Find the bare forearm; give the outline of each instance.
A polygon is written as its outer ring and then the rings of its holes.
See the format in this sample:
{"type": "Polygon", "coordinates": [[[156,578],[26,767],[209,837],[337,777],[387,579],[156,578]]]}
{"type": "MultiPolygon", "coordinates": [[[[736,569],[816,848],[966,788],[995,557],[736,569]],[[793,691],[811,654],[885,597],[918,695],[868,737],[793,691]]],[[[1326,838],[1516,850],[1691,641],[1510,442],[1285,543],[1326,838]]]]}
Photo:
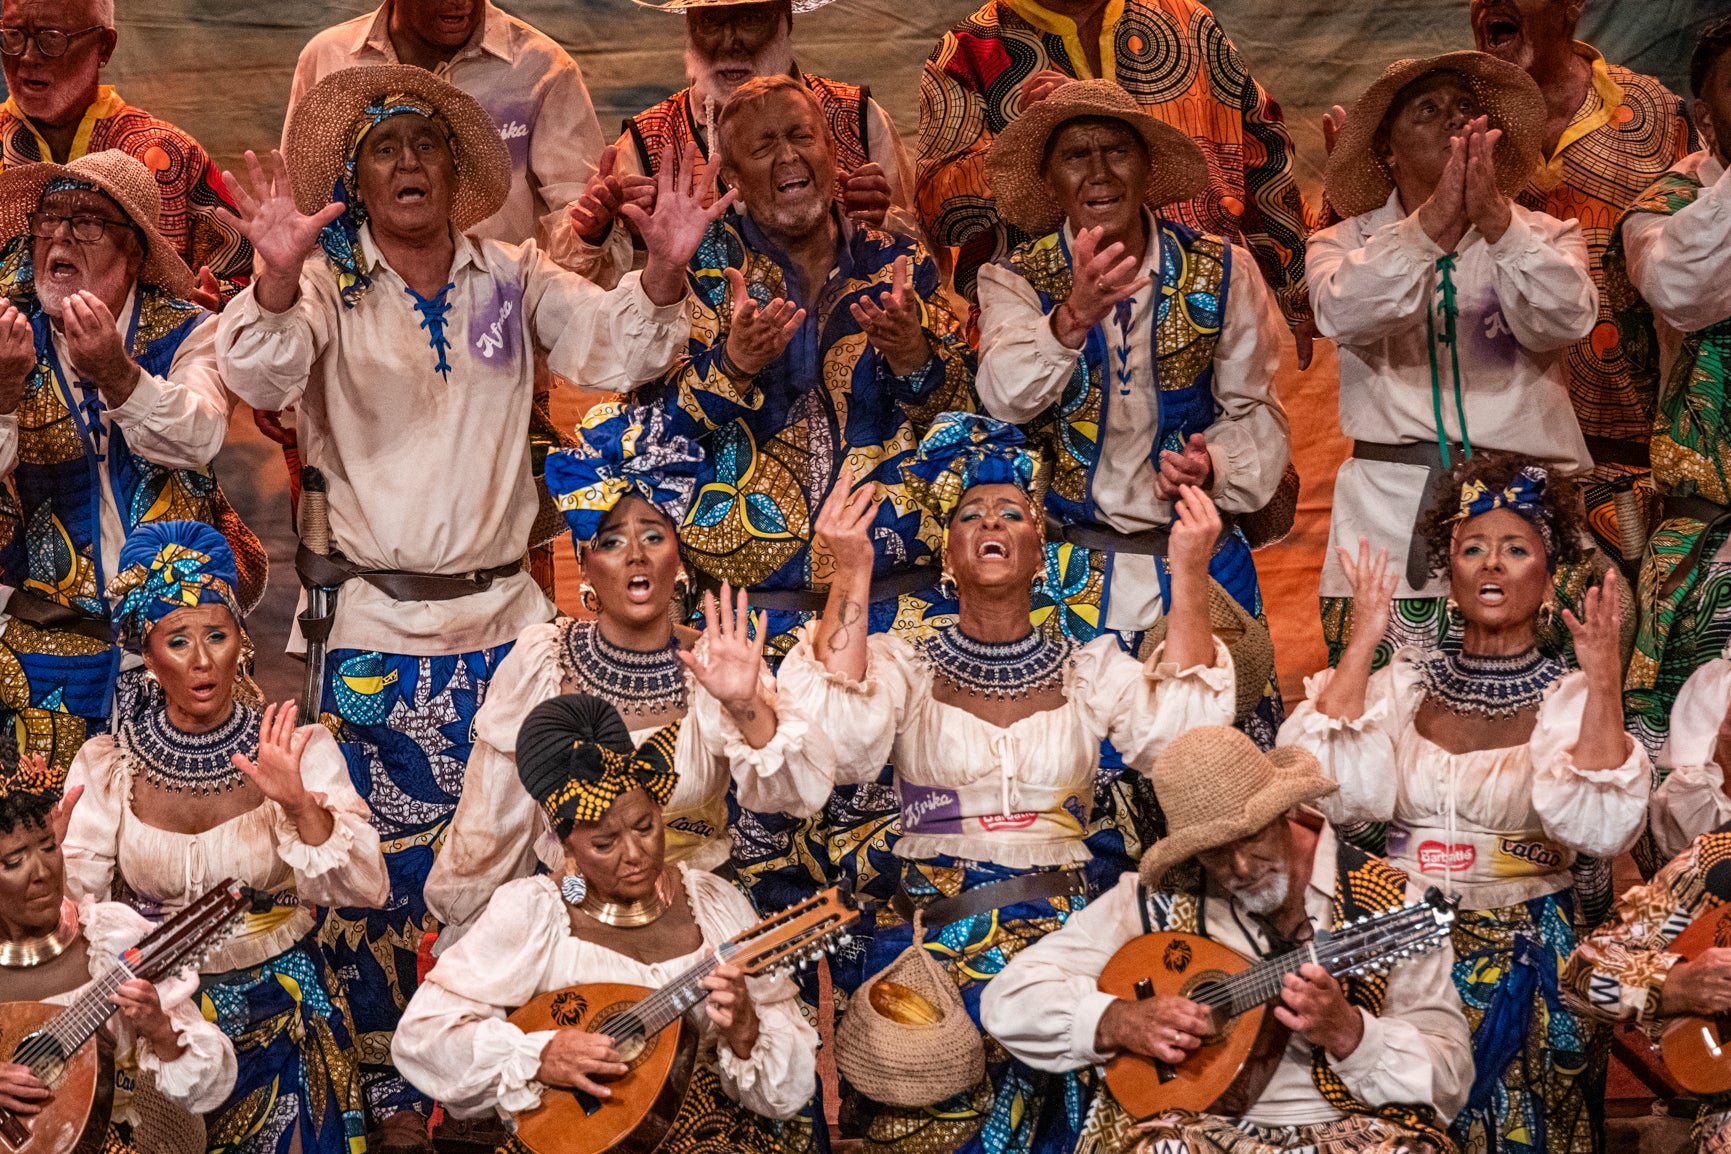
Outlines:
{"type": "Polygon", "coordinates": [[[774,707],[766,698],[761,688],[751,697],[740,701],[723,702],[723,707],[752,749],[762,749],[773,739],[777,726],[777,719],[774,707]]]}
{"type": "Polygon", "coordinates": [[[1346,647],[1330,681],[1317,698],[1316,707],[1323,715],[1339,720],[1355,720],[1363,714],[1367,705],[1368,685],[1374,660],[1375,643],[1362,643],[1355,640],[1346,647]]]}
{"type": "Polygon", "coordinates": [[[1210,590],[1206,571],[1196,574],[1172,570],[1170,583],[1172,603],[1167,609],[1168,629],[1163,656],[1164,661],[1184,669],[1213,665],[1214,649],[1208,609],[1210,590]]]}
{"type": "Polygon", "coordinates": [[[1630,737],[1625,733],[1621,686],[1615,679],[1600,678],[1589,681],[1587,700],[1579,738],[1574,750],[1574,762],[1577,769],[1588,771],[1608,770],[1620,766],[1628,757],[1630,737]]]}
{"type": "Polygon", "coordinates": [[[334,832],[334,818],[330,811],[310,796],[305,802],[291,809],[285,807],[285,811],[293,824],[301,841],[308,846],[322,845],[334,832]]]}
{"type": "Polygon", "coordinates": [[[825,610],[817,628],[814,643],[817,658],[830,672],[840,674],[856,681],[864,679],[867,667],[867,611],[870,595],[870,569],[863,567],[846,573],[838,573],[828,592],[825,610]]]}

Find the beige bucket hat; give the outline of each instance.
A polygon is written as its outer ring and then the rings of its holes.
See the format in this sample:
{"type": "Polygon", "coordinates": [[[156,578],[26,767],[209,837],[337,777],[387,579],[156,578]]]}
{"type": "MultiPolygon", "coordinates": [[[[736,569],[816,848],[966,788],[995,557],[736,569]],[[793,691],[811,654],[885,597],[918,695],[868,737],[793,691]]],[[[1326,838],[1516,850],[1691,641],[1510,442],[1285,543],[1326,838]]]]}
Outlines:
{"type": "Polygon", "coordinates": [[[1485,53],[1467,50],[1421,59],[1396,60],[1352,107],[1325,169],[1325,187],[1329,201],[1344,218],[1372,211],[1386,203],[1395,186],[1388,169],[1375,150],[1375,139],[1394,99],[1406,86],[1432,72],[1451,71],[1464,76],[1485,111],[1491,127],[1503,130],[1495,155],[1497,183],[1505,195],[1512,197],[1523,189],[1540,161],[1545,111],[1544,99],[1535,81],[1523,70],[1485,53]]]}
{"type": "Polygon", "coordinates": [[[1265,755],[1247,735],[1229,727],[1207,726],[1191,729],[1170,743],[1158,758],[1151,778],[1170,833],[1151,847],[1140,861],[1141,880],[1154,887],[1171,869],[1196,856],[1259,832],[1292,808],[1335,792],[1339,786],[1322,775],[1316,757],[1296,747],[1277,747],[1265,755]]]}
{"type": "Polygon", "coordinates": [[[56,179],[69,179],[91,186],[113,199],[144,236],[145,260],[138,277],[142,282],[152,284],[185,301],[197,288],[196,278],[171,242],[160,232],[161,195],[157,180],[145,165],[128,154],[113,150],[90,153],[67,164],[34,163],[12,167],[0,175],[0,236],[11,238],[28,233],[28,216],[37,210],[45,188],[56,179]]]}
{"type": "Polygon", "coordinates": [[[473,97],[420,68],[406,65],[373,65],[340,70],[325,77],[297,103],[285,134],[285,155],[300,212],[312,215],[332,202],[335,184],[345,176],[348,157],[358,127],[370,104],[384,95],[402,94],[433,107],[449,123],[456,137],[455,157],[458,179],[452,206],[453,224],[460,233],[493,215],[504,203],[511,188],[512,168],[509,152],[494,121],[473,97]]]}
{"type": "Polygon", "coordinates": [[[1107,79],[1068,82],[1025,111],[995,138],[987,158],[987,179],[1003,218],[1032,235],[1043,236],[1057,229],[1063,220],[1063,209],[1049,194],[1041,171],[1048,139],[1064,122],[1081,117],[1109,117],[1124,121],[1142,135],[1151,161],[1150,180],[1144,203],[1151,209],[1200,196],[1208,187],[1208,165],[1200,147],[1183,132],[1145,113],[1125,90],[1107,79]]]}

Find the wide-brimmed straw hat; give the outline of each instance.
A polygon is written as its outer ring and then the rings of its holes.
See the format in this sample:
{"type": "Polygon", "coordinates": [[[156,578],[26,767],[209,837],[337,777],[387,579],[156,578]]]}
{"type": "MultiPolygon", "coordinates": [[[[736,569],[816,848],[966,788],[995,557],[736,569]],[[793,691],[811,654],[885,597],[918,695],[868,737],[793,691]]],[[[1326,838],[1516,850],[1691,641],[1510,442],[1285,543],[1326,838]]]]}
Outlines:
{"type": "Polygon", "coordinates": [[[300,212],[312,215],[332,202],[336,185],[344,175],[355,131],[369,104],[382,96],[401,93],[431,106],[447,121],[455,135],[454,157],[458,179],[451,212],[454,227],[461,232],[490,217],[502,207],[511,189],[512,161],[495,122],[474,98],[422,68],[403,65],[372,65],[336,71],[323,79],[298,102],[289,121],[285,138],[285,155],[300,212]]]}
{"type": "Polygon", "coordinates": [[[37,210],[44,191],[51,182],[64,178],[88,185],[111,197],[143,235],[146,254],[139,276],[141,282],[153,284],[179,299],[187,299],[197,288],[196,279],[174,245],[160,232],[161,194],[157,180],[146,166],[128,154],[113,150],[90,153],[65,165],[38,163],[15,166],[0,174],[0,235],[9,238],[28,233],[28,216],[37,210]]]}
{"type": "Polygon", "coordinates": [[[1296,747],[1277,747],[1265,755],[1246,734],[1228,727],[1208,726],[1191,729],[1170,743],[1157,759],[1152,780],[1170,834],[1156,842],[1142,858],[1140,870],[1143,883],[1155,887],[1169,870],[1202,853],[1257,834],[1292,808],[1335,792],[1337,785],[1323,776],[1316,757],[1296,747]]]}
{"type": "MultiPolygon", "coordinates": [[[[694,9],[741,6],[745,4],[770,2],[768,0],[633,0],[640,6],[662,11],[682,12],[694,9]]],[[[792,11],[796,14],[809,12],[833,2],[835,0],[792,0],[792,11]]]]}
{"type": "Polygon", "coordinates": [[[1054,231],[1064,220],[1063,209],[1048,191],[1041,171],[1048,139],[1064,122],[1083,117],[1106,117],[1121,120],[1138,132],[1147,146],[1150,162],[1149,185],[1143,202],[1151,209],[1200,196],[1208,188],[1208,165],[1200,148],[1183,132],[1145,113],[1125,90],[1107,79],[1068,82],[1025,111],[995,138],[987,158],[987,179],[1003,219],[1033,235],[1042,236],[1054,231]]]}
{"type": "Polygon", "coordinates": [[[1430,73],[1444,71],[1458,73],[1469,83],[1491,126],[1503,131],[1495,153],[1496,181],[1503,194],[1512,197],[1524,188],[1542,157],[1541,144],[1546,113],[1543,96],[1536,82],[1522,69],[1483,52],[1467,50],[1429,58],[1396,60],[1352,107],[1324,171],[1327,198],[1341,215],[1349,218],[1385,205],[1395,186],[1391,175],[1375,147],[1376,137],[1397,95],[1408,85],[1430,73]]]}

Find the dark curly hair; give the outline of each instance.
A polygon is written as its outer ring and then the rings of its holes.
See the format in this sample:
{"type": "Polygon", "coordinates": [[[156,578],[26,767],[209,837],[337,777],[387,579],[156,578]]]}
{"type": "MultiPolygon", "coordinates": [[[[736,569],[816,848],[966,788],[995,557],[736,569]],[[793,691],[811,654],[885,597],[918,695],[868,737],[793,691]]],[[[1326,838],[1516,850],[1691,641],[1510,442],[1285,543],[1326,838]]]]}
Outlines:
{"type": "MultiPolygon", "coordinates": [[[[1518,454],[1492,450],[1476,450],[1471,458],[1455,464],[1437,501],[1420,512],[1418,527],[1428,547],[1431,574],[1447,573],[1455,527],[1458,522],[1461,489],[1476,480],[1492,491],[1508,487],[1524,467],[1542,467],[1532,459],[1518,454]]],[[[1547,566],[1553,573],[1558,566],[1579,563],[1586,554],[1582,544],[1587,527],[1584,499],[1575,482],[1547,471],[1542,508],[1553,546],[1553,555],[1547,558],[1547,566]]]]}
{"type": "Polygon", "coordinates": [[[53,807],[61,799],[58,792],[35,792],[20,791],[0,794],[0,835],[9,835],[21,828],[32,829],[45,827],[53,807]]]}

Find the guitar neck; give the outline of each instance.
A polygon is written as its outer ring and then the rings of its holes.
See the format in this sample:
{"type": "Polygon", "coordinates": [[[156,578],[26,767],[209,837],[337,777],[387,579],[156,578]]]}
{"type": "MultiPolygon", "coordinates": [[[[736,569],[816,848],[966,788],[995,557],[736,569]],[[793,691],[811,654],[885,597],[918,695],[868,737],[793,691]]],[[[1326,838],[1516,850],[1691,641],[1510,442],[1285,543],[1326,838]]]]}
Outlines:
{"type": "Polygon", "coordinates": [[[40,1078],[51,1071],[58,1063],[74,1053],[97,1032],[118,1008],[109,1000],[122,983],[136,976],[123,960],[46,1025],[40,1033],[26,1040],[12,1058],[15,1063],[25,1065],[40,1078]]]}
{"type": "MultiPolygon", "coordinates": [[[[652,1037],[670,1025],[691,1008],[705,1000],[708,994],[701,984],[721,963],[715,954],[710,954],[684,973],[639,1002],[623,1015],[609,1023],[606,1033],[617,1041],[640,1031],[644,1037],[652,1037]]],[[[720,947],[723,953],[730,952],[728,943],[720,947]]]]}

